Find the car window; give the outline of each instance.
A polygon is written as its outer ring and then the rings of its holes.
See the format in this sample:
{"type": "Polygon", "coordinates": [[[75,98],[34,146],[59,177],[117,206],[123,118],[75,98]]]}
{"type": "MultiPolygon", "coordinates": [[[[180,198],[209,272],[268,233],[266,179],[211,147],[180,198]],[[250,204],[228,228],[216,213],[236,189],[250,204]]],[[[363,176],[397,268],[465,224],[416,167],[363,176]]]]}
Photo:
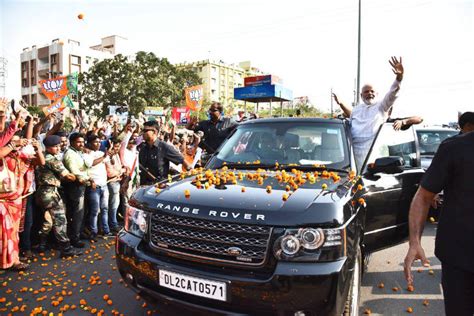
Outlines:
{"type": "Polygon", "coordinates": [[[277,162],[281,164],[297,164],[302,165],[323,164],[327,165],[334,164],[340,164],[340,167],[349,165],[348,148],[346,136],[342,125],[323,123],[308,124],[283,123],[279,124],[255,124],[240,126],[236,132],[227,140],[218,153],[217,158],[228,163],[245,162],[253,162],[257,160],[264,164],[273,164],[277,162]]]}
{"type": "Polygon", "coordinates": [[[447,130],[417,130],[417,135],[419,143],[420,149],[420,155],[434,155],[438,149],[439,145],[446,139],[453,136],[457,135],[458,133],[457,131],[447,130]]]}
{"type": "Polygon", "coordinates": [[[402,131],[403,130],[395,131],[391,124],[384,124],[382,127],[368,156],[367,163],[374,163],[376,159],[391,156],[398,156],[404,158],[405,167],[409,168],[412,167],[417,167],[417,157],[414,132],[412,128],[402,131]]]}

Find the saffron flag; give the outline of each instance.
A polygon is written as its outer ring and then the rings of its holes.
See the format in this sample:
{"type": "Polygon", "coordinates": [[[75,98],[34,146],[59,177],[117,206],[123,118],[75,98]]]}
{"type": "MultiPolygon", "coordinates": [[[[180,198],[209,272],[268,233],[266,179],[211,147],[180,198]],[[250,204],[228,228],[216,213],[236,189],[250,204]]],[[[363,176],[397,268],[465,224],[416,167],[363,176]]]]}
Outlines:
{"type": "Polygon", "coordinates": [[[64,97],[53,102],[51,105],[43,107],[43,111],[45,115],[46,116],[47,116],[52,113],[59,112],[57,111],[62,111],[67,107],[74,108],[74,106],[71,99],[67,96],[64,97]]]}
{"type": "Polygon", "coordinates": [[[203,89],[202,85],[197,85],[199,86],[194,86],[185,88],[186,105],[190,110],[195,111],[199,111],[201,108],[203,101],[203,89]]]}
{"type": "Polygon", "coordinates": [[[42,93],[50,100],[57,100],[66,96],[71,92],[72,93],[77,94],[77,88],[78,74],[74,73],[67,76],[63,76],[57,77],[50,79],[44,80],[40,80],[39,83],[42,93]]]}

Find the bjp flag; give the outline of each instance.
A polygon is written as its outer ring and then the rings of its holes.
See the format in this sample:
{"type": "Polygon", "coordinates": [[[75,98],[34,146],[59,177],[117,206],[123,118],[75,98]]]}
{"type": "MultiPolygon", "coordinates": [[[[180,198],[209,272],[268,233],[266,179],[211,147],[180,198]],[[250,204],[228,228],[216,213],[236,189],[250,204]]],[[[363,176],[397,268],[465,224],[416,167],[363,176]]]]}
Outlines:
{"type": "Polygon", "coordinates": [[[42,93],[50,100],[56,100],[60,99],[65,96],[68,95],[69,91],[67,81],[68,80],[66,76],[63,76],[45,80],[40,80],[39,83],[42,93]]]}
{"type": "Polygon", "coordinates": [[[60,111],[59,112],[63,111],[66,107],[74,108],[74,106],[71,99],[67,96],[64,97],[53,102],[51,105],[43,107],[42,109],[45,115],[46,116],[47,116],[52,113],[56,112],[60,111]]]}
{"type": "Polygon", "coordinates": [[[197,85],[199,86],[194,86],[185,88],[186,105],[190,110],[195,111],[199,111],[201,108],[203,101],[203,89],[202,85],[197,85]]]}

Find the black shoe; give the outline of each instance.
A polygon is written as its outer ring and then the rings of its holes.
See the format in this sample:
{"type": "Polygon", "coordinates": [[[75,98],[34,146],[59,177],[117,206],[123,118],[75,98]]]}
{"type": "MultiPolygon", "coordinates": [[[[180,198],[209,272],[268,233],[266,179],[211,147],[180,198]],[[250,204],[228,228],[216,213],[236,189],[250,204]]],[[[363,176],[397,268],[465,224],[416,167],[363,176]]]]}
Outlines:
{"type": "Polygon", "coordinates": [[[108,232],[110,233],[105,233],[101,236],[105,239],[111,238],[115,237],[116,234],[112,232],[108,232]]]}
{"type": "Polygon", "coordinates": [[[62,258],[67,257],[77,256],[82,254],[82,251],[79,250],[74,248],[73,246],[68,246],[61,250],[61,254],[60,255],[62,258]]]}
{"type": "Polygon", "coordinates": [[[98,242],[98,240],[97,233],[91,233],[90,238],[89,236],[89,240],[94,242],[98,242]]]}
{"type": "Polygon", "coordinates": [[[121,228],[122,227],[118,226],[111,229],[111,231],[112,233],[117,234],[119,231],[120,233],[121,228]]]}
{"type": "Polygon", "coordinates": [[[71,242],[70,242],[73,247],[78,248],[83,248],[85,247],[85,243],[79,240],[71,240],[71,242]]]}
{"type": "Polygon", "coordinates": [[[40,235],[40,240],[38,248],[37,249],[39,253],[44,252],[48,250],[47,239],[49,237],[42,235],[40,235]]]}

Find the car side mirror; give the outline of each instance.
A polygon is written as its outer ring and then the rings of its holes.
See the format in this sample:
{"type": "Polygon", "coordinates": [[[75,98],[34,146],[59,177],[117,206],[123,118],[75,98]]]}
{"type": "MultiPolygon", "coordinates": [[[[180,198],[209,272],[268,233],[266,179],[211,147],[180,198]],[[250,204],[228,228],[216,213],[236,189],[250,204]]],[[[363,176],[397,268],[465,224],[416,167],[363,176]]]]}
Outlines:
{"type": "Polygon", "coordinates": [[[403,158],[399,156],[387,156],[389,157],[384,157],[376,159],[374,163],[368,164],[367,170],[372,174],[379,173],[394,174],[403,172],[405,163],[403,158]]]}

